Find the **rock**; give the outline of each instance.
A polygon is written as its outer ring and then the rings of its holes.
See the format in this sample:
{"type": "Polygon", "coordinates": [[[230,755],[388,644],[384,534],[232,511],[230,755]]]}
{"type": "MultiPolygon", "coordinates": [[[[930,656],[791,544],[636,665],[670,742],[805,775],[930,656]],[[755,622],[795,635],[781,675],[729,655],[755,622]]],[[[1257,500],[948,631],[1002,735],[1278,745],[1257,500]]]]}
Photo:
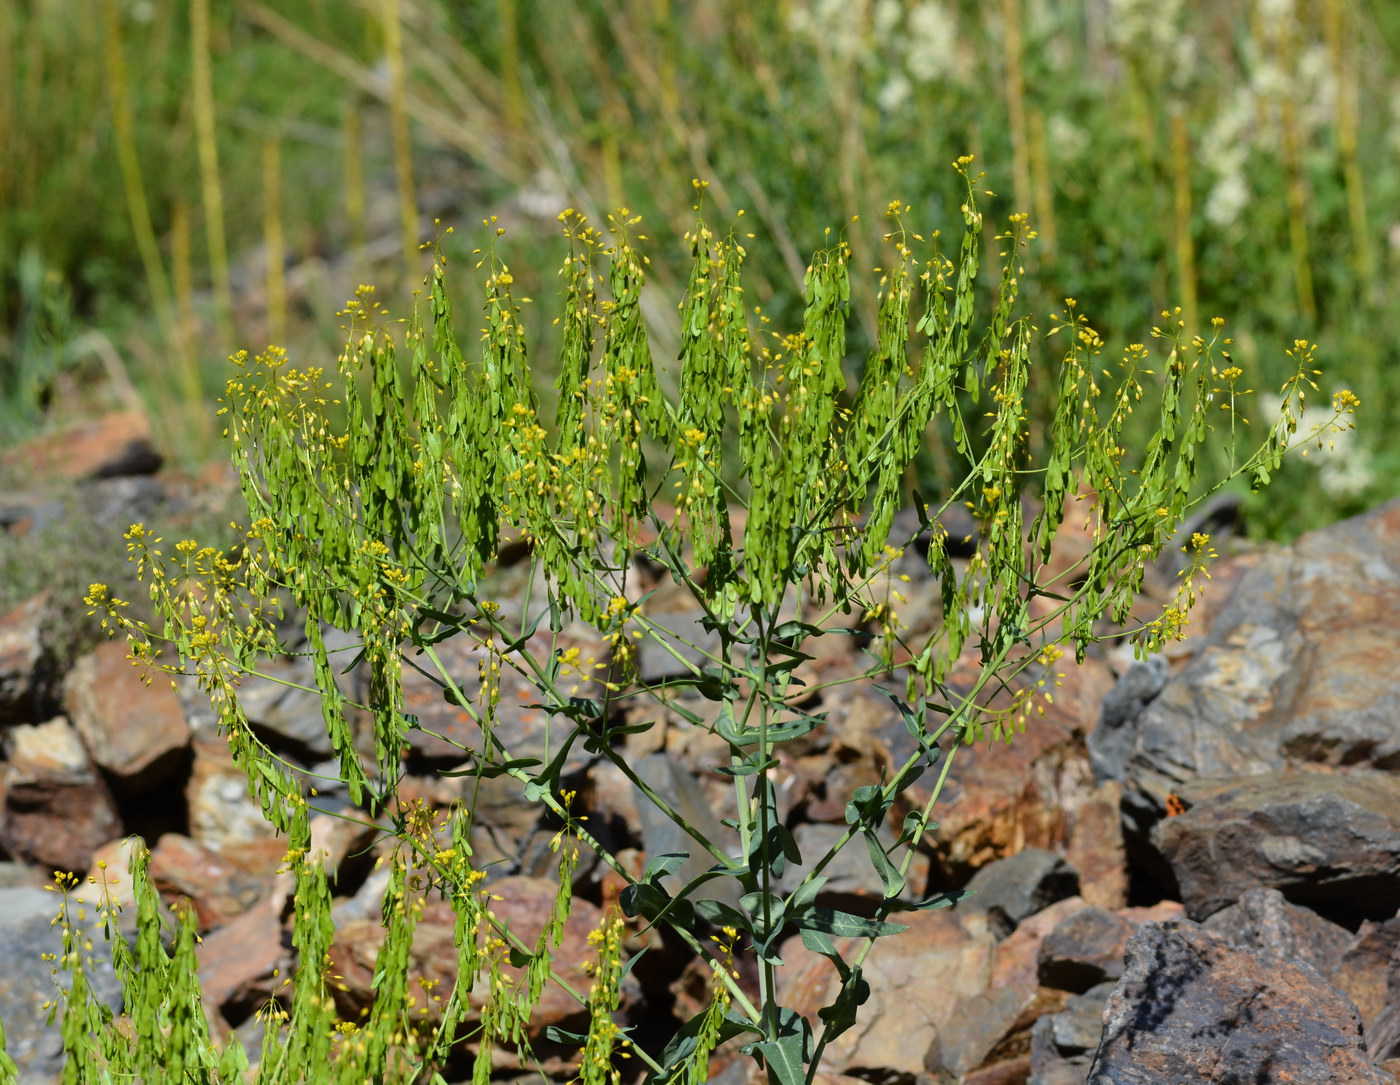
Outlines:
{"type": "Polygon", "coordinates": [[[106,641],[76,662],[66,681],[65,705],[94,762],[108,773],[115,787],[127,793],[143,793],[168,780],[184,760],[192,737],[178,698],[163,676],[148,683],[142,673],[130,665],[126,640],[106,641]]]}
{"type": "Polygon", "coordinates": [[[1230,1081],[1345,1082],[1383,1082],[1391,1079],[1370,1066],[1361,1038],[1361,1023],[1354,1007],[1309,965],[1262,959],[1239,949],[1196,924],[1185,920],[1145,925],[1129,940],[1124,975],[1109,997],[1104,1016],[1104,1031],[1087,1080],[1095,1085],[1157,1085],[1230,1081]]]}
{"type": "Polygon", "coordinates": [[[1064,858],[1079,874],[1079,893],[1087,903],[1111,910],[1124,907],[1128,898],[1128,861],[1123,833],[1121,809],[1122,785],[1110,779],[1099,785],[1077,810],[1064,858]]]}
{"type": "Polygon", "coordinates": [[[91,479],[153,474],[161,467],[162,459],[152,440],[149,422],[139,411],[112,411],[97,418],[71,426],[61,432],[35,438],[7,452],[3,458],[8,465],[29,475],[55,474],[68,479],[91,479]]]}
{"type": "MultiPolygon", "coordinates": [[[[377,953],[384,940],[384,928],[377,917],[340,924],[332,951],[333,970],[343,978],[343,988],[332,992],[343,1015],[352,1021],[372,1002],[377,953]]],[[[417,991],[421,982],[435,983],[444,994],[455,980],[458,951],[454,943],[455,916],[449,905],[434,896],[426,899],[410,953],[410,990],[417,991]]],[[[534,946],[559,888],[556,880],[508,876],[491,883],[490,909],[528,947],[534,946]]],[[[575,897],[561,944],[553,953],[553,968],[577,991],[587,991],[593,981],[584,966],[598,956],[587,938],[599,925],[603,914],[595,905],[575,897]]],[[[585,1010],[555,982],[546,985],[527,1029],[531,1042],[539,1042],[548,1026],[576,1027],[585,1010]]],[[[485,999],[484,977],[471,994],[472,1013],[463,1027],[470,1028],[485,999]]],[[[501,969],[509,982],[519,976],[521,971],[506,963],[501,969]]],[[[624,989],[625,1001],[635,1001],[636,987],[630,983],[624,989]]],[[[428,1020],[441,1012],[428,1005],[428,1020]]]]}
{"type": "Polygon", "coordinates": [[[48,593],[41,593],[0,617],[0,728],[11,723],[32,721],[39,708],[40,667],[44,655],[42,631],[49,609],[48,593]]]}
{"type": "Polygon", "coordinates": [[[164,895],[186,898],[194,908],[200,930],[207,931],[220,927],[246,912],[268,894],[281,863],[285,848],[276,840],[266,841],[259,854],[249,855],[247,846],[241,849],[227,848],[220,854],[181,834],[168,832],[161,837],[152,851],[149,873],[152,882],[164,895]],[[244,862],[234,862],[235,854],[244,862]]]}
{"type": "Polygon", "coordinates": [[[1038,960],[1038,979],[1042,985],[1082,994],[1106,980],[1116,980],[1122,975],[1124,949],[1136,926],[1129,920],[1107,909],[1089,906],[1077,911],[1060,922],[1041,944],[1038,960]]]}
{"type": "MultiPolygon", "coordinates": [[[[996,941],[981,915],[964,916],[952,910],[905,913],[897,918],[910,929],[882,940],[864,964],[864,976],[872,990],[856,1025],[827,1046],[824,1067],[830,1071],[861,1076],[876,1071],[895,1076],[924,1074],[927,1062],[943,1057],[933,1049],[961,1001],[984,992],[996,941]]],[[[797,936],[784,942],[779,952],[785,963],[778,976],[780,1003],[796,1010],[820,1027],[817,1011],[832,1002],[839,988],[839,978],[831,962],[805,948],[797,936]]],[[[838,949],[848,962],[862,943],[855,939],[833,939],[838,949]]]]}
{"type": "MultiPolygon", "coordinates": [[[[1063,851],[1068,844],[1078,812],[1095,792],[1095,782],[1082,739],[1098,717],[1099,705],[1114,681],[1105,663],[1091,657],[1078,666],[1069,658],[1058,660],[1053,671],[1064,676],[1043,716],[1036,715],[1008,746],[991,740],[958,750],[936,814],[941,828],[932,841],[942,877],[960,885],[969,873],[996,859],[1033,847],[1063,851]]],[[[971,682],[980,668],[973,650],[961,681],[971,682]]],[[[902,721],[890,727],[904,734],[902,721]]],[[[920,803],[919,795],[911,792],[911,802],[920,803]]],[[[935,777],[930,772],[918,787],[935,777]]]]}
{"type": "Polygon", "coordinates": [[[1400,692],[1400,503],[1394,501],[1370,513],[1303,536],[1294,545],[1260,556],[1228,597],[1194,658],[1152,698],[1149,680],[1136,700],[1126,693],[1111,700],[1089,741],[1097,773],[1125,782],[1125,808],[1136,832],[1145,834],[1164,811],[1167,795],[1194,778],[1257,775],[1299,764],[1367,765],[1386,770],[1400,767],[1400,734],[1394,726],[1400,692]]]}
{"type": "MultiPolygon", "coordinates": [[[[632,767],[638,778],[668,803],[705,839],[716,843],[728,840],[732,834],[722,824],[695,776],[680,770],[674,761],[662,754],[649,754],[637,761],[632,767]]],[[[676,871],[662,880],[669,891],[674,892],[712,866],[719,860],[649,801],[639,794],[636,799],[643,850],[649,859],[665,853],[689,853],[690,859],[676,871]]],[[[742,890],[733,878],[722,878],[706,883],[705,893],[732,905],[737,905],[742,890]]]]}
{"type": "Polygon", "coordinates": [[[185,796],[188,813],[188,835],[201,844],[217,852],[231,844],[270,839],[276,832],[263,816],[261,806],[250,794],[247,774],[233,759],[224,740],[216,737],[209,740],[198,739],[192,745],[194,755],[190,776],[185,786],[185,796]]]}
{"type": "MultiPolygon", "coordinates": [[[[470,712],[445,700],[443,680],[429,659],[415,656],[405,660],[403,671],[404,711],[418,719],[418,726],[407,734],[412,755],[434,766],[459,765],[482,748],[481,733],[470,712]]],[[[508,758],[542,758],[553,752],[576,726],[563,716],[552,719],[539,705],[546,699],[537,685],[507,666],[499,674],[500,689],[492,735],[506,747],[508,758]]],[[[563,654],[559,683],[565,696],[602,698],[609,651],[598,633],[576,623],[556,636],[546,629],[533,636],[527,649],[540,658],[548,658],[552,648],[563,654]]],[[[489,664],[489,655],[470,634],[459,634],[434,647],[445,669],[476,711],[481,708],[480,667],[489,664]]],[[[574,742],[565,773],[579,772],[592,760],[580,741],[574,742]]]]}
{"type": "Polygon", "coordinates": [[[62,716],[43,724],[14,726],[5,735],[5,748],[8,760],[0,777],[0,789],[3,793],[3,811],[0,815],[0,839],[8,853],[49,870],[87,872],[96,848],[120,835],[121,828],[112,794],[89,759],[75,728],[62,716]]]}
{"type": "Polygon", "coordinates": [[[280,983],[279,972],[291,973],[292,957],[290,945],[285,945],[281,921],[271,899],[264,899],[233,920],[203,937],[197,949],[200,983],[206,1010],[214,1010],[228,1025],[237,1025],[270,1000],[280,983]]]}
{"type": "Polygon", "coordinates": [[[1257,886],[1277,888],[1292,901],[1308,905],[1325,916],[1345,921],[1392,916],[1400,906],[1400,777],[1376,772],[1353,773],[1283,772],[1234,779],[1196,782],[1179,788],[1186,812],[1158,823],[1155,838],[1178,880],[1188,915],[1199,920],[1217,912],[1257,886]]]}
{"type": "Polygon", "coordinates": [[[1062,1011],[1039,1018],[1032,1029],[1029,1085],[1083,1085],[1103,1030],[1103,1010],[1114,984],[1107,981],[1068,999],[1062,1011]]]}
{"type": "MultiPolygon", "coordinates": [[[[46,1000],[56,996],[55,984],[68,991],[70,984],[66,971],[52,972],[54,965],[40,956],[44,953],[61,954],[61,932],[53,923],[61,902],[57,894],[36,888],[0,888],[0,1021],[4,1022],[6,1051],[19,1067],[18,1085],[48,1085],[59,1080],[65,1062],[59,1020],[48,1026],[46,1000]]],[[[78,919],[76,906],[70,916],[94,942],[87,973],[97,1001],[117,1012],[121,1006],[120,989],[99,924],[87,927],[78,919]]],[[[94,904],[96,895],[79,892],[75,896],[94,904]]],[[[95,919],[91,909],[86,912],[90,923],[95,919]]]]}
{"type": "Polygon", "coordinates": [[[1350,998],[1360,1013],[1370,1053],[1375,1060],[1400,1053],[1400,1032],[1388,1031],[1380,1022],[1390,1004],[1400,1005],[1400,916],[1379,923],[1365,922],[1348,948],[1326,973],[1331,983],[1350,998]]]}
{"type": "MultiPolygon", "coordinates": [[[[885,893],[883,881],[873,866],[865,841],[859,834],[848,842],[821,871],[828,880],[816,898],[819,905],[870,915],[885,893]]],[[[780,892],[791,892],[847,831],[847,825],[819,824],[800,824],[791,830],[803,861],[788,865],[779,881],[780,892]]],[[[929,863],[927,855],[916,852],[905,879],[904,896],[920,895],[928,879],[929,863]]],[[[887,822],[876,834],[888,852],[893,846],[897,835],[887,822]]],[[[897,866],[904,860],[903,848],[891,852],[891,857],[897,866]]]]}
{"type": "Polygon", "coordinates": [[[1244,893],[1237,903],[1210,916],[1204,923],[1206,929],[1226,939],[1239,948],[1262,957],[1297,963],[1305,962],[1329,979],[1355,940],[1352,933],[1305,908],[1289,903],[1276,889],[1253,889],[1244,893]]]}
{"type": "Polygon", "coordinates": [[[706,612],[695,609],[671,613],[648,613],[647,618],[657,626],[654,632],[648,632],[638,644],[638,674],[642,681],[648,683],[693,675],[701,668],[712,665],[712,656],[719,650],[720,640],[718,632],[706,630],[700,623],[706,612]]]}
{"type": "Polygon", "coordinates": [[[1060,900],[1077,895],[1078,873],[1061,857],[1045,849],[1031,848],[1016,855],[990,863],[977,872],[965,888],[974,894],[959,905],[960,910],[987,913],[993,931],[1004,937],[1024,919],[1060,900]]]}

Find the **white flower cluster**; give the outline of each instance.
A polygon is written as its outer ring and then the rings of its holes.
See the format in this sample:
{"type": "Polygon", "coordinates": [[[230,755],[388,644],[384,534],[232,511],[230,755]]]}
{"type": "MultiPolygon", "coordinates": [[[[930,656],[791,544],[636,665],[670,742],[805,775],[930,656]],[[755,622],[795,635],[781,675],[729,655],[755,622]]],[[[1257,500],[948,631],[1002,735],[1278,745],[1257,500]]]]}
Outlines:
{"type": "Polygon", "coordinates": [[[957,14],[946,0],[925,0],[911,5],[896,0],[804,0],[793,6],[788,19],[789,28],[835,59],[872,65],[884,58],[891,60],[877,95],[877,104],[886,112],[896,111],[908,101],[916,86],[945,82],[965,83],[970,75],[970,59],[959,46],[957,14]]]}
{"type": "Polygon", "coordinates": [[[1365,492],[1375,482],[1375,471],[1370,452],[1358,445],[1355,430],[1344,420],[1334,421],[1335,413],[1328,403],[1319,403],[1304,407],[1292,443],[1302,447],[1303,453],[1318,472],[1319,481],[1326,492],[1336,498],[1355,497],[1365,492]]]}

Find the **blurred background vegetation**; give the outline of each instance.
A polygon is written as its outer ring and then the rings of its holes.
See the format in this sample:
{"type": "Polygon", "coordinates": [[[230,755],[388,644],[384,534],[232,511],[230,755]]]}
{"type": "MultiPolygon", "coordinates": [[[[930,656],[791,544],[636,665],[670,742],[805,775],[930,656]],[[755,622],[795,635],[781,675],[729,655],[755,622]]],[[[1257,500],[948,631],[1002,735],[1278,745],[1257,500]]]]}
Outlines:
{"type": "MultiPolygon", "coordinates": [[[[1400,493],[1400,445],[1387,439],[1400,421],[1400,209],[1400,5],[1374,0],[576,0],[0,0],[0,444],[12,443],[123,396],[141,399],[167,454],[188,467],[220,453],[213,410],[229,352],[279,342],[304,364],[330,364],[340,336],[336,312],[358,282],[374,282],[389,309],[405,313],[428,262],[416,247],[456,225],[443,244],[465,264],[489,214],[508,230],[501,248],[520,286],[542,389],[551,378],[561,209],[574,206],[599,225],[618,206],[644,216],[653,289],[648,315],[659,359],[676,343],[671,318],[689,268],[682,234],[694,219],[692,178],[708,178],[707,218],[751,232],[748,296],[780,332],[799,327],[803,265],[829,229],[844,230],[857,262],[850,363],[854,376],[874,319],[885,205],[900,198],[912,229],[959,231],[959,191],[951,159],[970,152],[987,173],[989,240],[1013,211],[1028,210],[1037,233],[1023,288],[1044,332],[1070,295],[1107,341],[1106,363],[1175,305],[1193,328],[1222,315],[1263,417],[1291,366],[1283,351],[1299,336],[1318,341],[1325,370],[1318,405],[1343,386],[1362,397],[1356,438],[1295,463],[1248,515],[1253,531],[1284,538],[1400,493]]],[[[470,306],[470,274],[454,283],[470,306]]]]}

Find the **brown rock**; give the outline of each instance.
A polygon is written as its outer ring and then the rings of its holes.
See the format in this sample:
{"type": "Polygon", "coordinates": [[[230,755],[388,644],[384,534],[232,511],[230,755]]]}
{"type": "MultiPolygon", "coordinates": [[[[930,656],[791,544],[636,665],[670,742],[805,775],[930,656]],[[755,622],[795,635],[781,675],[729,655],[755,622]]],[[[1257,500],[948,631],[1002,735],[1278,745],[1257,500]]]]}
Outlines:
{"type": "Polygon", "coordinates": [[[33,719],[39,667],[43,652],[41,633],[48,610],[48,594],[43,593],[22,604],[0,618],[0,725],[33,719]]]}
{"type": "Polygon", "coordinates": [[[236,1024],[267,1002],[281,982],[278,972],[289,972],[292,961],[291,951],[284,941],[282,923],[270,900],[264,900],[233,920],[204,937],[198,949],[200,983],[206,1007],[217,1011],[227,1023],[236,1024]]]}
{"type": "MultiPolygon", "coordinates": [[[[404,711],[418,719],[419,727],[409,732],[408,743],[415,756],[439,764],[458,764],[481,752],[482,736],[470,712],[445,700],[442,679],[426,656],[407,659],[403,669],[404,711]]],[[[537,686],[511,668],[502,668],[497,718],[491,732],[506,748],[510,758],[543,757],[547,732],[554,749],[574,725],[563,718],[551,720],[547,712],[537,707],[545,698],[537,686]]],[[[533,636],[526,650],[541,658],[549,658],[552,644],[566,656],[559,681],[565,696],[596,697],[602,693],[608,655],[606,645],[595,631],[575,623],[556,638],[546,630],[533,636]]],[[[471,635],[463,633],[438,644],[435,649],[442,664],[476,711],[480,711],[479,667],[487,662],[486,654],[471,635]]],[[[582,742],[575,743],[576,764],[583,764],[582,742]]]]}
{"type": "Polygon", "coordinates": [[[52,870],[86,872],[91,864],[95,850],[120,834],[121,828],[111,793],[87,756],[77,732],[63,716],[36,726],[22,725],[9,729],[4,740],[9,763],[3,769],[3,812],[0,817],[0,839],[9,853],[52,870]]]}
{"type": "Polygon", "coordinates": [[[1122,788],[1118,781],[1108,780],[1097,786],[1075,813],[1065,858],[1079,872],[1079,893],[1087,903],[1109,909],[1123,908],[1127,903],[1128,883],[1128,864],[1123,833],[1120,807],[1122,788]]]}
{"type": "Polygon", "coordinates": [[[190,743],[190,729],[177,696],[166,681],[147,681],[128,661],[125,641],[108,641],[77,661],[67,680],[65,702],[72,719],[95,763],[110,774],[116,786],[133,793],[146,791],[168,779],[179,766],[190,743]]]}
{"type": "MultiPolygon", "coordinates": [[[[870,998],[861,1009],[857,1024],[828,1045],[825,1066],[834,1072],[851,1074],[861,1070],[881,1070],[900,1075],[924,1074],[930,1052],[961,1000],[984,991],[996,942],[981,916],[965,919],[950,910],[911,913],[897,917],[910,928],[878,943],[864,965],[864,975],[871,988],[870,998]]],[[[805,1015],[819,1033],[821,1023],[816,1011],[832,1002],[839,988],[839,978],[831,962],[808,950],[796,936],[784,943],[780,951],[785,964],[778,977],[780,1002],[805,1015]]],[[[835,945],[849,962],[860,943],[854,939],[835,939],[835,945]]]]}
{"type": "Polygon", "coordinates": [[[1379,923],[1365,922],[1357,933],[1351,946],[1343,953],[1329,976],[1330,982],[1350,998],[1360,1013],[1368,1040],[1372,1036],[1377,1022],[1390,999],[1389,986],[1390,978],[1400,970],[1400,916],[1379,923]]]}
{"type": "Polygon", "coordinates": [[[959,750],[936,815],[941,827],[934,844],[950,880],[963,881],[966,871],[1032,846],[1063,852],[1070,839],[1074,816],[1094,793],[1095,785],[1082,738],[1097,717],[1100,702],[1114,682],[1106,665],[1092,658],[1078,665],[1066,657],[1054,665],[1053,673],[1063,673],[1063,686],[1054,690],[1054,703],[1045,706],[1045,716],[1033,715],[1024,733],[1015,735],[1010,745],[988,740],[959,750]]]}
{"type": "MultiPolygon", "coordinates": [[[[268,894],[281,861],[283,847],[276,842],[252,863],[237,864],[231,857],[232,848],[221,855],[180,833],[167,833],[161,837],[153,851],[149,870],[152,882],[164,895],[187,898],[194,908],[200,929],[206,931],[219,927],[247,911],[268,894]]],[[[248,859],[246,846],[241,858],[248,859]]]]}
{"type": "MultiPolygon", "coordinates": [[[[343,988],[334,994],[342,1013],[352,1020],[372,1002],[376,955],[384,940],[384,928],[378,920],[350,920],[339,927],[332,952],[333,971],[342,977],[343,988]]],[[[419,990],[421,981],[436,985],[431,989],[444,995],[455,981],[458,951],[454,943],[455,916],[448,904],[434,897],[425,900],[410,954],[410,990],[419,990]]],[[[491,883],[490,911],[532,950],[559,887],[552,879],[505,877],[491,883]]],[[[559,976],[577,991],[588,991],[593,979],[584,969],[584,964],[597,958],[587,936],[599,926],[602,914],[596,906],[575,897],[560,948],[553,951],[552,964],[559,976]]],[[[548,982],[530,1019],[529,1032],[532,1041],[538,1040],[548,1026],[575,1023],[588,1011],[556,983],[548,982]]],[[[471,993],[473,1011],[480,1011],[486,992],[484,976],[471,993]]],[[[501,969],[509,982],[519,977],[521,971],[507,964],[501,969]]]]}
{"type": "Polygon", "coordinates": [[[9,466],[37,475],[55,474],[74,480],[153,474],[161,467],[162,459],[152,440],[149,422],[139,411],[114,411],[95,419],[72,426],[58,433],[36,438],[6,453],[5,460],[9,466]]]}

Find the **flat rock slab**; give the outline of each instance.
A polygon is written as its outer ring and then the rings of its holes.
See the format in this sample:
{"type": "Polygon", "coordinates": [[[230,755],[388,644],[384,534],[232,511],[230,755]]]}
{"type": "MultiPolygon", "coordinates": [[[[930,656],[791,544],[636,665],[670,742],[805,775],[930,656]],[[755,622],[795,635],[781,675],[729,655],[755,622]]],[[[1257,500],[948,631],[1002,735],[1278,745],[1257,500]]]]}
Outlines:
{"type": "Polygon", "coordinates": [[[1158,823],[1154,840],[1172,866],[1189,916],[1198,921],[1230,905],[1254,887],[1277,888],[1292,901],[1306,905],[1326,917],[1343,921],[1392,917],[1400,906],[1400,777],[1386,773],[1279,772],[1228,780],[1202,780],[1179,789],[1186,812],[1158,823]]]}
{"type": "Polygon", "coordinates": [[[1239,949],[1189,920],[1144,925],[1128,942],[1123,978],[1110,994],[1104,1016],[1103,1036],[1087,1079],[1090,1085],[1216,1085],[1221,1082],[1286,1083],[1292,1085],[1389,1082],[1395,1078],[1371,1065],[1362,1042],[1361,1021],[1354,1006],[1309,966],[1262,958],[1239,949]]]}

